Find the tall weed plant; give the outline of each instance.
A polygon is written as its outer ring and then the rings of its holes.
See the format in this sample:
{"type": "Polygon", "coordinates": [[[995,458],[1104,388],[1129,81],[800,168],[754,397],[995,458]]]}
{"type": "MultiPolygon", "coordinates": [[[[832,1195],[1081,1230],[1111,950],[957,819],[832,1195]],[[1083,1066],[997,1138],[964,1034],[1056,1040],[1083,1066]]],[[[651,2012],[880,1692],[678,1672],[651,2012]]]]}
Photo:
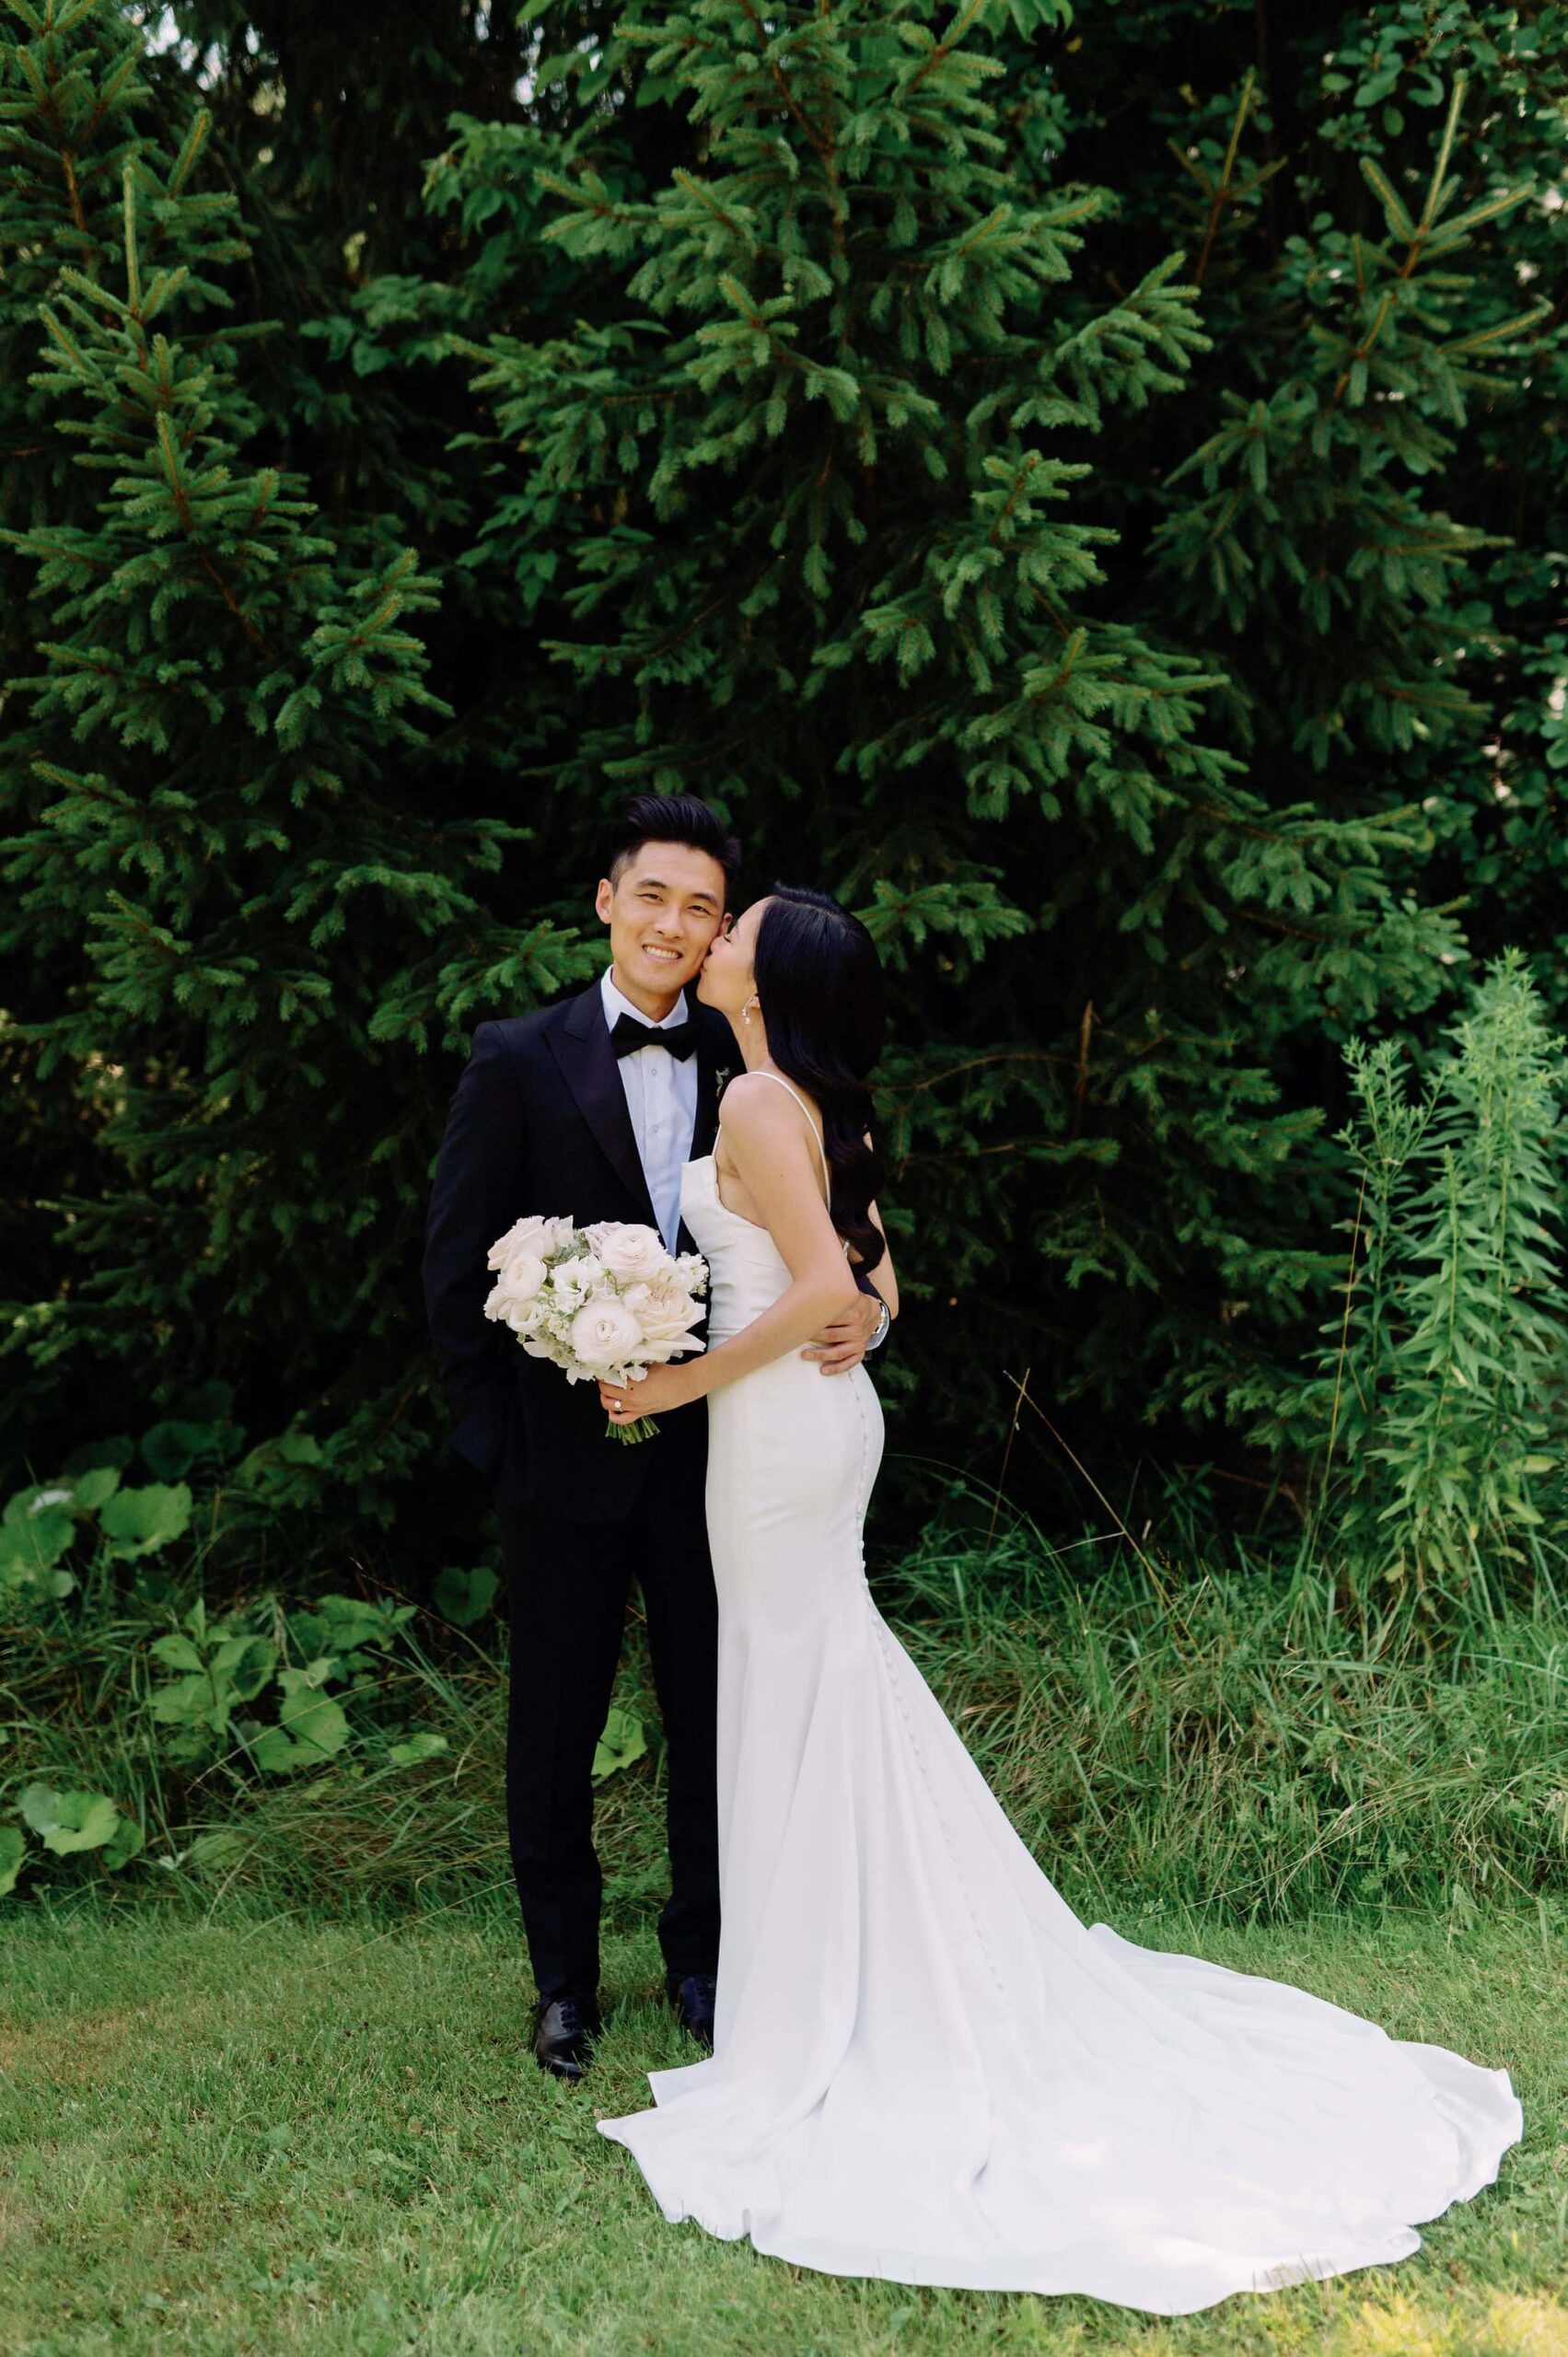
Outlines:
{"type": "MultiPolygon", "coordinates": [[[[1489,1565],[1509,1574],[1541,1570],[1540,1533],[1568,1516],[1568,1320],[1565,1317],[1563,1237],[1568,1203],[1568,1131],[1562,1113],[1568,1050],[1550,1027],[1521,953],[1510,948],[1491,964],[1465,1012],[1446,1032],[1441,1055],[1412,1095],[1397,1046],[1353,1039],[1346,1051],[1357,1112],[1341,1135],[1357,1184],[1343,1304],[1291,1407],[1296,1435],[1308,1431],[1320,1462],[1309,1538],[1420,1589],[1464,1583],[1489,1565]]],[[[1277,1444],[1286,1435],[1273,1417],[1253,1435],[1277,1444]]]]}

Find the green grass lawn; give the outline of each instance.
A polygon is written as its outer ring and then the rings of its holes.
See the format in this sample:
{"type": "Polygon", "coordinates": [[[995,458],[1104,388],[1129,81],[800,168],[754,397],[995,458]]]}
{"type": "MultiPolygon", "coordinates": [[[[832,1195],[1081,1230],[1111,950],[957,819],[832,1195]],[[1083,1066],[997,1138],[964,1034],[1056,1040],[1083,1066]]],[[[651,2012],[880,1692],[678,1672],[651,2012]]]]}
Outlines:
{"type": "Polygon", "coordinates": [[[518,2357],[528,2351],[802,2357],[812,2351],[1318,2352],[1330,2357],[1568,2357],[1568,1938],[1544,1918],[1481,1918],[1460,1928],[1398,1918],[1372,1926],[1333,1919],[1252,1933],[1124,1916],[1128,1934],[1293,1980],[1380,2019],[1396,2034],[1433,2038],[1514,2072],[1527,2130],[1495,2188],[1434,2225],[1412,2260],[1168,2322],[1076,2299],[916,2290],[815,2276],[661,2221],[629,2156],[596,2134],[595,2116],[637,2107],[647,2065],[691,2058],[656,1998],[656,1955],[646,1935],[616,1943],[607,1962],[613,2016],[589,2089],[569,2091],[539,2073],[527,2049],[528,1984],[518,1943],[505,1928],[472,1919],[388,1930],[229,1916],[195,1922],[145,1914],[9,1922],[0,1946],[0,2350],[8,2357],[73,2357],[97,2351],[374,2356],[518,2357]]]}

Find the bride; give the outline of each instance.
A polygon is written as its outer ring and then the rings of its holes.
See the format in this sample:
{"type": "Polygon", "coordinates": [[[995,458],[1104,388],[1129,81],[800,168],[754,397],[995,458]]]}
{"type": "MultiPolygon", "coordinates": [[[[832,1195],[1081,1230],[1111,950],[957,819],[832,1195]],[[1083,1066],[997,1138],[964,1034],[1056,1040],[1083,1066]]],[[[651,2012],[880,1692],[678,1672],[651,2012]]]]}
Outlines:
{"type": "Polygon", "coordinates": [[[878,1398],[864,1367],[827,1381],[799,1349],[852,1295],[852,1255],[897,1312],[898,1291],[876,1203],[866,1078],[879,1047],[881,997],[876,951],[865,926],[823,894],[779,888],[713,943],[698,994],[730,1018],[748,1067],[726,1092],[715,1153],[684,1166],[681,1210],[711,1268],[710,1350],[604,1400],[612,1417],[656,1414],[706,1395],[711,1417],[706,1504],[720,1608],[719,1771],[722,1918],[714,2055],[650,2075],[656,2107],[598,2124],[633,2153],[665,2215],[814,2270],[912,2283],[1082,2293],[1166,2315],[1409,2255],[1423,2222],[1491,2183],[1523,2124],[1507,2073],[1410,2041],[1290,1986],[1131,1944],[1076,1917],[1032,1860],[872,1598],[865,1578],[861,1531],[884,1440],[878,1398]]]}

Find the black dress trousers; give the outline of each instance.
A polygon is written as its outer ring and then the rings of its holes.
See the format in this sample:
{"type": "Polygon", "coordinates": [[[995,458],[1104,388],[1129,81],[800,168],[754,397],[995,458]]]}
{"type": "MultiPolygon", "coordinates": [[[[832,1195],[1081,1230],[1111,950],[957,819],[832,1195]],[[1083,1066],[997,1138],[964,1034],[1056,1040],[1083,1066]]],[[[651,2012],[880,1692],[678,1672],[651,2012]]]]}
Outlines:
{"type": "MultiPolygon", "coordinates": [[[[693,1485],[690,1452],[656,1439],[626,1446],[648,1450],[647,1475],[634,1510],[612,1521],[560,1520],[533,1504],[497,1498],[507,1577],[511,1643],[506,1785],[510,1848],[532,1968],[541,1997],[597,1989],[602,1874],[592,1839],[592,1762],[611,1698],[631,1588],[640,1586],[667,1750],[667,1824],[672,1892],[657,1921],[668,1976],[716,1972],[719,1926],[715,1774],[718,1615],[699,1481],[693,1485]]],[[[703,1402],[677,1413],[706,1415],[703,1402]]]]}

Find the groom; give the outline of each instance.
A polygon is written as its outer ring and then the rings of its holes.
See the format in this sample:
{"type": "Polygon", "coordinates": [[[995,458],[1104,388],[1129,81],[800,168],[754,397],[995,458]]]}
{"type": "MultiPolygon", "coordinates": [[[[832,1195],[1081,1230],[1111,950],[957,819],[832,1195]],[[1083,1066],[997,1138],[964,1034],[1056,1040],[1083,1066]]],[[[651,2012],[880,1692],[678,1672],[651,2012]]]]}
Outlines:
{"type": "MultiPolygon", "coordinates": [[[[528,1015],[479,1024],[449,1110],[428,1213],[423,1282],[430,1329],[457,1423],[451,1445],[494,1486],[506,1568],[511,1632],[506,1784],[509,1842],[538,1995],[533,2042],[540,2066],[570,2080],[582,2075],[598,2029],[600,1870],[592,1841],[592,1760],[610,1705],[632,1582],[640,1586],[665,1736],[671,1894],[657,1922],[668,1996],[687,2031],[711,2044],[719,1926],[715,1792],[716,1604],[705,1528],[706,1408],[702,1401],[661,1417],[656,1437],[632,1446],[608,1439],[597,1387],[574,1384],[483,1316],[489,1245],[520,1216],[536,1213],[654,1225],[673,1250],[695,1248],[679,1215],[680,1166],[713,1147],[720,1093],[739,1058],[727,1021],[695,1001],[695,979],[726,916],[740,853],[735,835],[700,799],[644,795],[629,805],[613,834],[595,907],[608,929],[611,965],[581,994],[528,1015]]],[[[858,1364],[879,1325],[875,1294],[816,1339],[808,1354],[832,1374],[858,1364]]]]}

